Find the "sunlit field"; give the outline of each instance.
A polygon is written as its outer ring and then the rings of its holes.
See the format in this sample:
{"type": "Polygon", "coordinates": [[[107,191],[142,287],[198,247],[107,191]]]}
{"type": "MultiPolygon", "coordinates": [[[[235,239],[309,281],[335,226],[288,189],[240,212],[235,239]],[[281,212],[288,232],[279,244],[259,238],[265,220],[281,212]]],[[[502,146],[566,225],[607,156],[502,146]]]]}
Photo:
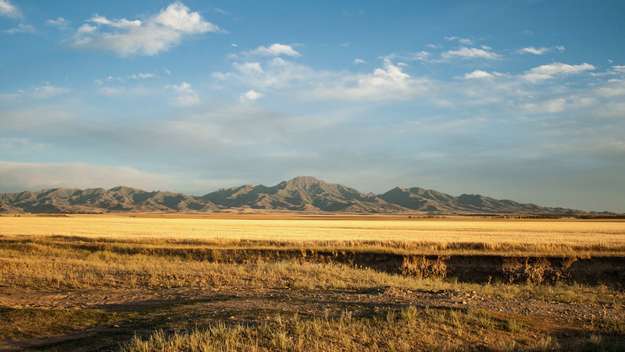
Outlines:
{"type": "Polygon", "coordinates": [[[207,217],[177,216],[79,215],[56,217],[34,216],[0,216],[0,235],[50,236],[55,235],[119,239],[167,239],[233,242],[244,240],[259,241],[277,241],[294,243],[323,244],[334,243],[338,244],[365,243],[408,248],[434,246],[438,249],[470,247],[475,248],[476,243],[485,249],[535,250],[568,249],[598,251],[606,250],[615,251],[625,250],[625,221],[573,220],[522,220],[471,218],[418,219],[391,217],[354,217],[333,219],[310,217],[293,217],[270,214],[265,216],[256,214],[248,217],[227,215],[207,217]]]}

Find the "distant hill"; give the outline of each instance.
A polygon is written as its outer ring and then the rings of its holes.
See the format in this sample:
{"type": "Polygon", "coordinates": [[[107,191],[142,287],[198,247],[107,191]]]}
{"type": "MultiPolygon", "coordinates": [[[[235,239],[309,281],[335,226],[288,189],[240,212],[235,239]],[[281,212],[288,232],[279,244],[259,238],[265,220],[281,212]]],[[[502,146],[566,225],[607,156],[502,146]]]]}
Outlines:
{"type": "Polygon", "coordinates": [[[94,213],[117,212],[209,212],[224,209],[249,208],[255,209],[321,212],[458,214],[515,214],[538,215],[567,215],[576,216],[598,214],[564,208],[542,207],[537,205],[520,203],[509,200],[500,200],[480,195],[463,194],[458,197],[436,191],[416,187],[412,188],[404,188],[396,187],[381,195],[365,194],[346,186],[324,182],[313,177],[302,176],[270,186],[258,185],[247,185],[219,190],[202,196],[191,196],[178,193],[155,191],[151,192],[120,186],[106,190],[102,188],[84,189],[72,189],[58,188],[32,192],[8,193],[0,194],[0,212],[11,213],[17,212],[40,213],[94,213]]]}

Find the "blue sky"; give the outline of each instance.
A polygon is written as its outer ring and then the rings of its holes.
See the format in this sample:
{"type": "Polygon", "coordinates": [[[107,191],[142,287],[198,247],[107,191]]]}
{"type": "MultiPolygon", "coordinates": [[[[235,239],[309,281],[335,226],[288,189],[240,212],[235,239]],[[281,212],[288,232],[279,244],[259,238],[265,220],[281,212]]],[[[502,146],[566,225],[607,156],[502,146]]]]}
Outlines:
{"type": "Polygon", "coordinates": [[[243,183],[273,184],[296,175],[309,175],[357,187],[360,191],[382,192],[396,185],[427,187],[450,193],[480,193],[502,198],[587,209],[625,211],[625,1],[326,1],[304,2],[264,1],[58,1],[0,0],[0,192],[53,187],[110,187],[121,184],[148,189],[163,189],[198,194],[243,183]]]}

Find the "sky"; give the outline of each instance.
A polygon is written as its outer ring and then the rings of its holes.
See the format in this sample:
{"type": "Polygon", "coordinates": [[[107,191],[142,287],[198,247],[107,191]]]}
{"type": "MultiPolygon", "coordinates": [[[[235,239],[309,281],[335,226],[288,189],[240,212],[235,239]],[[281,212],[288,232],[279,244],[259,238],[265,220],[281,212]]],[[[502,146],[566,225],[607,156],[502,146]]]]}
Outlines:
{"type": "Polygon", "coordinates": [[[474,193],[544,205],[625,212],[625,2],[608,0],[428,1],[183,1],[139,0],[134,1],[0,0],[0,193],[56,187],[109,187],[124,185],[150,190],[168,190],[200,195],[224,187],[250,183],[271,185],[302,174],[351,186],[363,192],[383,192],[395,186],[432,188],[449,194],[474,193]]]}

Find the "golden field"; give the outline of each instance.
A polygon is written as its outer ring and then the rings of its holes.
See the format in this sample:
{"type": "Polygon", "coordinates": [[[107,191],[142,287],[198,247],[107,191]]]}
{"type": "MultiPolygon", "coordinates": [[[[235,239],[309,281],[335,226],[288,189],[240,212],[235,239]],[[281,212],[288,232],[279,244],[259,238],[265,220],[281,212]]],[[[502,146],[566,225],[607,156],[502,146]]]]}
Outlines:
{"type": "Polygon", "coordinates": [[[625,350],[625,297],[621,275],[610,273],[612,263],[620,264],[625,253],[625,221],[558,220],[508,220],[481,218],[426,218],[284,214],[109,214],[105,215],[0,216],[0,350],[84,351],[84,345],[96,350],[133,352],[164,351],[449,351],[481,349],[494,351],[591,350],[625,350]],[[499,267],[488,266],[494,256],[521,253],[525,259],[534,254],[589,254],[584,261],[593,264],[594,256],[606,255],[592,269],[603,275],[596,283],[565,279],[556,281],[541,280],[551,267],[526,261],[515,273],[526,273],[513,281],[497,276],[499,267]],[[487,253],[477,261],[470,258],[436,272],[389,251],[440,253],[442,258],[454,253],[487,253]],[[454,265],[474,267],[463,276],[438,275],[454,265]],[[469,280],[484,270],[492,270],[493,278],[469,280]]]}
{"type": "Polygon", "coordinates": [[[83,215],[53,216],[0,216],[0,235],[50,236],[54,235],[137,240],[162,239],[188,240],[217,242],[258,241],[285,242],[295,244],[365,244],[405,248],[460,249],[464,247],[473,249],[547,251],[552,250],[625,251],[625,221],[611,220],[519,220],[476,218],[416,218],[351,216],[343,217],[295,216],[287,214],[217,215],[144,215],[83,215]]]}

